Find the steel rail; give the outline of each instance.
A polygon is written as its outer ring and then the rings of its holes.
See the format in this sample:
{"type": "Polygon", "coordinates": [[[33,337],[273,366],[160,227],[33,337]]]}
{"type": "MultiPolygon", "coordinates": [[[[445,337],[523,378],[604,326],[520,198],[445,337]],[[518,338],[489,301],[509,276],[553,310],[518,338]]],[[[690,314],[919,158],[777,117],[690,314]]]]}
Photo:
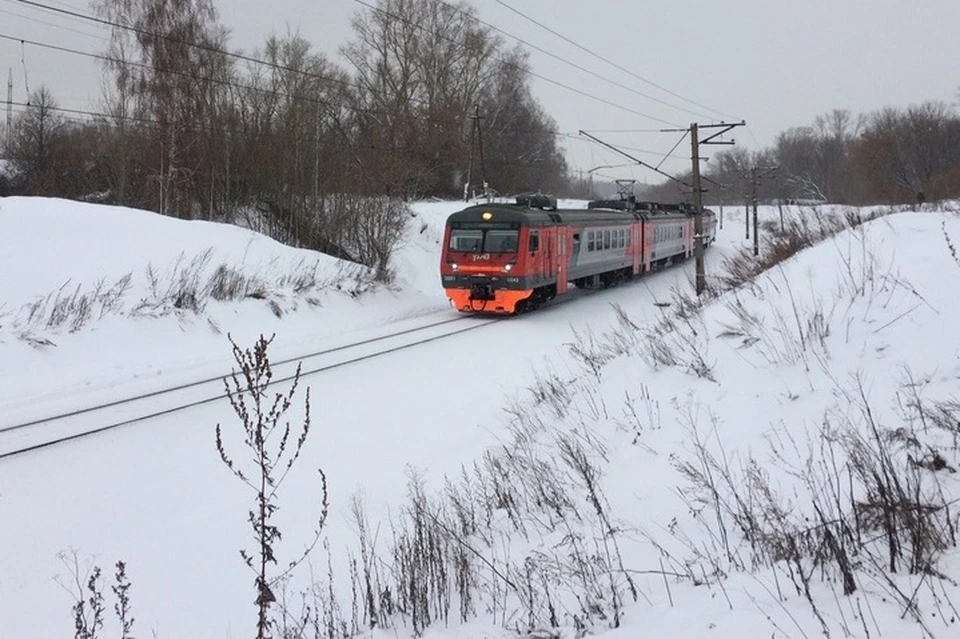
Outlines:
{"type": "MultiPolygon", "coordinates": [[[[136,417],[115,422],[84,431],[63,436],[0,453],[0,460],[10,458],[119,428],[222,400],[225,396],[222,392],[212,397],[208,397],[136,417]]],[[[410,342],[343,361],[308,369],[299,373],[302,378],[407,349],[485,327],[503,320],[507,317],[495,317],[460,329],[410,342]]],[[[273,379],[270,384],[291,381],[296,377],[296,373],[273,379]]],[[[354,347],[381,340],[365,340],[352,345],[354,347]]],[[[417,331],[409,330],[395,333],[392,338],[417,331]]],[[[210,379],[206,383],[223,379],[224,376],[210,379]]],[[[433,325],[438,326],[451,322],[445,321],[433,325]]],[[[343,348],[329,349],[334,352],[343,348]]],[[[104,405],[101,409],[110,408],[104,405]]],[[[297,359],[285,361],[288,363],[297,359]]],[[[465,317],[456,319],[469,319],[465,317]]]]}
{"type": "MultiPolygon", "coordinates": [[[[200,380],[188,382],[165,388],[75,410],[47,416],[8,426],[0,426],[0,434],[11,432],[48,422],[55,421],[164,395],[211,383],[223,379],[226,375],[218,375],[200,380]]],[[[425,330],[446,324],[471,319],[465,316],[453,318],[355,342],[273,362],[273,366],[280,366],[321,356],[425,330]]]]}

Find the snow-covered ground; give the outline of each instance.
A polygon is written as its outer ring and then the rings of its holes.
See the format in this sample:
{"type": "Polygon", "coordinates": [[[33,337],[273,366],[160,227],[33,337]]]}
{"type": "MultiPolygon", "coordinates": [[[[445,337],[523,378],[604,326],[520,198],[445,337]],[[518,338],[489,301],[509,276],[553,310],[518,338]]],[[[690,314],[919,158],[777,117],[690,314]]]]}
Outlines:
{"type": "MultiPolygon", "coordinates": [[[[347,558],[359,556],[352,500],[362,494],[378,551],[387,554],[403,520],[411,477],[420,476],[435,505],[447,476],[456,484],[498,455],[522,453],[538,464],[532,476],[554,476],[576,500],[559,500],[553,512],[521,485],[510,488],[511,500],[536,502],[519,527],[503,503],[466,543],[487,559],[472,622],[436,622],[426,637],[496,637],[550,617],[549,602],[566,637],[579,625],[603,636],[749,637],[876,636],[949,636],[958,629],[960,563],[953,548],[938,549],[926,574],[912,574],[902,559],[895,574],[869,563],[868,551],[854,556],[855,593],[844,598],[830,561],[769,559],[772,531],[793,531],[844,517],[848,498],[869,502],[869,491],[844,464],[855,434],[900,429],[892,448],[899,473],[914,471],[926,504],[960,497],[952,469],[960,464],[953,432],[933,424],[938,402],[956,401],[960,367],[960,264],[949,242],[960,245],[960,218],[951,212],[904,212],[882,217],[833,237],[677,320],[678,294],[689,294],[693,262],[538,312],[310,377],[313,426],[301,457],[280,493],[281,564],[307,541],[319,509],[318,467],[328,476],[330,507],[323,543],[290,582],[291,597],[310,580],[326,581],[329,552],[343,619],[351,619],[347,558]],[[496,567],[513,582],[526,557],[536,586],[497,589],[496,567]],[[746,536],[735,513],[768,513],[746,536]],[[765,499],[782,510],[776,518],[757,506],[765,499]],[[559,558],[590,563],[572,574],[559,558]],[[924,469],[935,454],[948,466],[937,471],[924,469]],[[791,580],[791,569],[812,576],[791,580]],[[737,494],[751,503],[738,510],[737,494]]],[[[169,219],[138,211],[44,199],[0,198],[0,427],[227,372],[233,364],[227,334],[247,348],[259,334],[277,334],[270,353],[277,360],[455,315],[442,295],[437,268],[443,221],[461,202],[419,203],[395,263],[398,279],[390,288],[367,287],[363,273],[326,256],[295,250],[235,227],[169,219]],[[179,265],[195,264],[203,279],[223,264],[261,280],[270,293],[263,298],[207,303],[198,310],[174,310],[145,274],[148,264],[161,281],[179,265]],[[57,300],[109,289],[129,274],[124,296],[95,295],[84,322],[53,321],[57,300]],[[296,294],[282,276],[308,268],[317,275],[309,292],[296,294]]],[[[70,567],[75,557],[82,573],[95,561],[110,578],[115,561],[126,561],[138,637],[225,637],[253,635],[253,577],[238,554],[251,543],[247,513],[254,497],[225,469],[215,446],[215,426],[221,423],[232,451],[242,450],[235,417],[225,400],[0,462],[0,637],[64,637],[73,631],[70,567]]],[[[706,264],[711,276],[745,243],[742,209],[729,210],[706,264]]],[[[414,623],[398,618],[381,636],[409,636],[414,623]]],[[[777,208],[761,208],[763,219],[778,220],[777,208]]],[[[104,636],[120,635],[109,614],[104,636]]],[[[787,216],[813,216],[812,210],[788,209],[787,216]]],[[[877,531],[864,523],[857,534],[877,531]]]]}

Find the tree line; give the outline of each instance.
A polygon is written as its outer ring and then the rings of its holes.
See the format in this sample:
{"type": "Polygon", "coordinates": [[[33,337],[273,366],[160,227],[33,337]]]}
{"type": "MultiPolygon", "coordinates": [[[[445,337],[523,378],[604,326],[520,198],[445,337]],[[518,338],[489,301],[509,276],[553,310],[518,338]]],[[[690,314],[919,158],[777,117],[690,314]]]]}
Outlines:
{"type": "Polygon", "coordinates": [[[59,110],[56,97],[44,86],[33,92],[4,149],[8,163],[6,192],[88,199],[146,209],[178,217],[233,221],[254,218],[274,235],[340,253],[350,252],[329,228],[347,196],[373,196],[407,200],[424,196],[462,197],[466,188],[481,188],[483,179],[503,194],[532,189],[562,190],[568,169],[557,141],[556,124],[532,95],[527,55],[476,20],[476,11],[466,3],[441,0],[381,0],[353,15],[351,39],[341,47],[345,69],[315,49],[299,32],[268,36],[262,47],[250,52],[230,50],[229,36],[211,0],[95,0],[96,16],[113,26],[103,62],[106,88],[96,117],[78,120],[59,110]],[[483,164],[469,116],[482,115],[483,164]]]}
{"type": "MultiPolygon", "coordinates": [[[[358,245],[365,231],[348,227],[363,196],[405,200],[428,196],[454,198],[481,188],[483,180],[504,194],[536,189],[559,194],[589,196],[589,185],[569,176],[552,118],[532,95],[528,56],[476,19],[476,10],[461,0],[381,0],[354,15],[351,37],[340,49],[347,66],[342,67],[321,53],[299,32],[268,36],[261,48],[248,52],[231,50],[229,36],[211,0],[95,0],[96,15],[114,27],[103,57],[106,88],[96,117],[79,120],[59,109],[55,96],[45,87],[33,92],[3,150],[9,167],[0,173],[0,194],[50,195],[128,205],[174,216],[243,222],[278,238],[347,257],[381,253],[358,245]],[[472,118],[480,114],[483,162],[472,118]]],[[[737,147],[714,155],[704,166],[706,202],[735,201],[751,192],[750,169],[778,166],[777,179],[760,182],[757,197],[815,200],[855,204],[890,203],[960,196],[960,116],[946,104],[929,102],[905,109],[889,108],[861,116],[839,109],[781,133],[771,147],[753,153],[737,147]]],[[[664,201],[690,200],[690,189],[666,182],[643,196],[664,201]]]]}
{"type": "MultiPolygon", "coordinates": [[[[791,128],[779,134],[771,147],[753,152],[737,147],[719,151],[704,166],[703,173],[707,178],[704,201],[712,204],[741,202],[752,195],[751,170],[775,169],[769,179],[758,180],[756,190],[757,199],[816,201],[855,205],[911,203],[960,197],[960,115],[955,108],[941,102],[928,101],[908,108],[888,107],[868,114],[854,115],[848,110],[838,109],[816,117],[811,125],[791,128]]],[[[674,201],[689,200],[690,190],[671,182],[655,186],[644,197],[674,201]]],[[[690,184],[690,174],[682,176],[690,184]]]]}

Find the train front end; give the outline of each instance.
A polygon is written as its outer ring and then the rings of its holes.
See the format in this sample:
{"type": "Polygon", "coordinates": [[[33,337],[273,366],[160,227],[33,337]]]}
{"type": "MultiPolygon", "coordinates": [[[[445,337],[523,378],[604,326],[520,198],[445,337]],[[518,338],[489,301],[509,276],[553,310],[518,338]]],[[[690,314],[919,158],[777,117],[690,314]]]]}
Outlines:
{"type": "Polygon", "coordinates": [[[524,252],[519,249],[528,241],[528,230],[522,212],[498,205],[473,206],[451,215],[446,224],[440,268],[442,284],[451,303],[459,312],[513,315],[520,311],[533,292],[523,274],[524,252]]]}

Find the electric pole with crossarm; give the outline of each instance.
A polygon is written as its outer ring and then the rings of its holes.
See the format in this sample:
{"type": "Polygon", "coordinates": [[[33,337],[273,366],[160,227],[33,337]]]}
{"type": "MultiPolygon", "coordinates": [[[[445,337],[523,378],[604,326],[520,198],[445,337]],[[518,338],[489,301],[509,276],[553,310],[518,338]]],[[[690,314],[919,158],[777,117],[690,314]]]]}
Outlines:
{"type": "Polygon", "coordinates": [[[666,129],[661,132],[689,132],[691,137],[692,153],[692,172],[695,220],[696,294],[700,295],[706,289],[704,254],[703,247],[702,194],[704,190],[701,185],[699,145],[730,145],[735,144],[735,140],[717,140],[717,138],[736,127],[745,125],[745,120],[738,123],[701,124],[692,123],[688,129],[666,129]],[[700,140],[699,132],[703,129],[721,129],[700,140]]]}

